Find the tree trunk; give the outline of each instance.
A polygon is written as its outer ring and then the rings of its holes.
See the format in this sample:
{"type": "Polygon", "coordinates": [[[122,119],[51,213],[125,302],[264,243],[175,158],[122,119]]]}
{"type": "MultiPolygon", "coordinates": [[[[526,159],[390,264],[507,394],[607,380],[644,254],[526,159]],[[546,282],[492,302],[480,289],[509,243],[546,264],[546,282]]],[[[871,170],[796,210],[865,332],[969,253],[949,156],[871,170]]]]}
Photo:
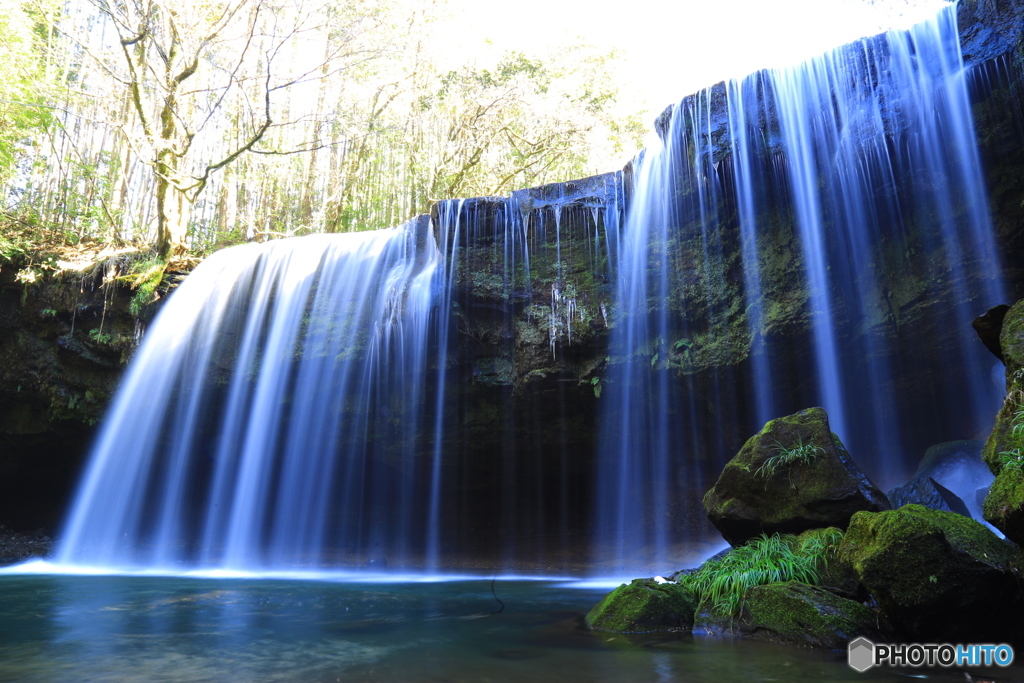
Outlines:
{"type": "Polygon", "coordinates": [[[187,248],[186,242],[188,226],[192,205],[186,193],[173,182],[174,173],[177,160],[172,151],[165,150],[160,153],[160,159],[157,165],[157,185],[156,189],[157,221],[156,248],[158,255],[162,258],[184,254],[187,248]]]}

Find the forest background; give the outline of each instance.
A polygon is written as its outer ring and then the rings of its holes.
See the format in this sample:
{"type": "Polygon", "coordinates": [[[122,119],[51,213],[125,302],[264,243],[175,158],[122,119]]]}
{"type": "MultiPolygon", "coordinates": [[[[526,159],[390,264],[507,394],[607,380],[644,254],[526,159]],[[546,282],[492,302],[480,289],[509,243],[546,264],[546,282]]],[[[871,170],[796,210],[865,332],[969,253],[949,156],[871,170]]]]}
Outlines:
{"type": "Polygon", "coordinates": [[[311,233],[378,229],[402,223],[444,198],[509,194],[510,190],[617,169],[640,147],[645,131],[644,112],[623,105],[610,66],[617,55],[583,44],[562,44],[537,55],[494,48],[461,53],[439,28],[452,11],[444,0],[87,0],[0,0],[0,177],[5,201],[0,219],[0,260],[26,261],[17,276],[30,279],[58,267],[60,249],[40,250],[39,245],[139,249],[153,255],[137,272],[162,273],[171,258],[202,254],[240,242],[311,233]]]}

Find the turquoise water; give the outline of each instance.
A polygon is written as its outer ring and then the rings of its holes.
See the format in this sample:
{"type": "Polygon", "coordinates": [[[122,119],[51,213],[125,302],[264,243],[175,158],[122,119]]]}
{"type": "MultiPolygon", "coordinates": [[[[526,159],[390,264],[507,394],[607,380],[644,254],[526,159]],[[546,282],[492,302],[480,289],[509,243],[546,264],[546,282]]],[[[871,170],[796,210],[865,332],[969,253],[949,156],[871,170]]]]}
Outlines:
{"type": "MultiPolygon", "coordinates": [[[[718,683],[733,681],[908,681],[908,674],[934,681],[966,681],[963,671],[872,671],[860,675],[847,667],[844,655],[729,639],[687,636],[616,636],[582,630],[581,617],[608,589],[556,581],[496,580],[465,580],[438,582],[363,582],[104,576],[0,575],[0,681],[34,682],[97,681],[198,682],[467,681],[684,681],[718,683]]],[[[1024,669],[993,671],[995,681],[1024,680],[1024,669]]]]}

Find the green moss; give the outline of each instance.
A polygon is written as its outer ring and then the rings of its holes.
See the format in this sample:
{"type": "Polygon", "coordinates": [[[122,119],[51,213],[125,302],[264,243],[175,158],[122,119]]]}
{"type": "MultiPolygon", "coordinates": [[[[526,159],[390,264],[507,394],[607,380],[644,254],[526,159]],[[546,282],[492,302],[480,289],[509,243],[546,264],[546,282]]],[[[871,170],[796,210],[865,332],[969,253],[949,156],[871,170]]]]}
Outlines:
{"type": "MultiPolygon", "coordinates": [[[[893,564],[906,564],[906,567],[894,567],[894,571],[901,572],[922,563],[927,564],[927,558],[921,556],[922,548],[906,541],[916,537],[941,535],[949,546],[966,553],[996,563],[1008,563],[1014,559],[1014,553],[1010,547],[977,521],[959,514],[928,508],[914,503],[895,510],[876,513],[858,512],[853,517],[840,550],[841,554],[852,561],[859,570],[865,561],[883,550],[897,554],[893,564]]],[[[914,572],[905,572],[909,582],[909,578],[914,572]]]]}
{"type": "Polygon", "coordinates": [[[1003,532],[1009,538],[1019,543],[1024,539],[1024,473],[1019,467],[1003,467],[991,485],[983,505],[983,516],[985,520],[1003,532]]]}
{"type": "Polygon", "coordinates": [[[1024,299],[1010,307],[1004,318],[1000,335],[1000,342],[1006,367],[1007,396],[996,417],[996,422],[983,447],[982,457],[993,473],[998,475],[1004,467],[1019,468],[1024,464],[1024,299]]]}
{"type": "Polygon", "coordinates": [[[651,579],[635,579],[629,584],[622,584],[599,602],[585,617],[585,622],[590,629],[626,633],[688,631],[692,628],[696,601],[695,596],[683,586],[675,583],[659,583],[651,579]]]}
{"type": "Polygon", "coordinates": [[[935,510],[918,505],[907,505],[895,510],[873,513],[861,512],[854,515],[838,554],[850,562],[864,586],[877,600],[890,620],[907,638],[980,639],[988,637],[1008,637],[1005,620],[1017,621],[1014,605],[1019,603],[1020,593],[1015,567],[1017,551],[977,521],[951,512],[935,510]]]}
{"type": "Polygon", "coordinates": [[[734,546],[763,533],[798,533],[810,528],[834,526],[845,527],[850,516],[858,510],[886,509],[889,505],[884,496],[862,473],[830,429],[827,416],[822,408],[810,408],[798,413],[769,421],[762,430],[747,441],[736,456],[727,463],[715,485],[704,497],[703,506],[711,521],[734,546]],[[803,456],[813,451],[815,456],[780,460],[780,452],[796,452],[803,456]]]}
{"type": "Polygon", "coordinates": [[[747,593],[740,621],[740,629],[745,635],[791,644],[837,649],[859,636],[878,636],[884,629],[876,612],[860,603],[836,595],[824,589],[797,582],[796,581],[752,587],[747,593]]]}

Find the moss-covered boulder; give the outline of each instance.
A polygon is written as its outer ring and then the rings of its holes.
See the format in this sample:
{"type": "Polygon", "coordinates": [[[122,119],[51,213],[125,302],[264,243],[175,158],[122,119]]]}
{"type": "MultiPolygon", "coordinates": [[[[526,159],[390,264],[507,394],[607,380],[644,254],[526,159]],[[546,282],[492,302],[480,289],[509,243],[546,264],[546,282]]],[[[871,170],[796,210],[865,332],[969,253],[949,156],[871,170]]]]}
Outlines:
{"type": "Polygon", "coordinates": [[[998,475],[990,487],[983,504],[983,518],[1004,533],[1007,537],[1017,543],[1024,543],[1024,472],[1018,467],[1005,467],[998,475]]]}
{"type": "Polygon", "coordinates": [[[887,499],[856,465],[836,435],[831,432],[826,412],[820,408],[810,408],[789,416],[770,421],[760,432],[749,439],[735,457],[727,464],[715,485],[704,497],[703,504],[709,519],[731,545],[738,545],[762,533],[799,533],[808,529],[832,526],[845,528],[854,512],[884,510],[890,508],[887,499]]]}
{"type": "Polygon", "coordinates": [[[853,639],[863,636],[873,640],[884,640],[892,634],[884,617],[875,610],[853,600],[841,597],[824,588],[791,581],[751,587],[747,592],[737,623],[738,631],[744,636],[795,645],[831,649],[842,649],[853,639]]]}
{"type": "Polygon", "coordinates": [[[1007,395],[997,415],[995,424],[985,443],[982,453],[982,458],[996,477],[983,504],[983,517],[1016,543],[1024,543],[1024,476],[1021,472],[1024,467],[1024,299],[1010,307],[1003,320],[999,338],[1001,351],[1006,368],[1006,381],[1007,395]]]}
{"type": "Polygon", "coordinates": [[[1024,605],[1017,566],[1018,550],[998,537],[982,524],[958,514],[926,508],[919,505],[908,505],[895,510],[873,513],[863,512],[854,514],[838,553],[849,560],[862,583],[877,601],[900,637],[927,642],[1000,642],[1016,639],[1021,627],[1020,610],[1024,605]]]}
{"type": "Polygon", "coordinates": [[[999,338],[1001,351],[1006,368],[1006,383],[1007,395],[996,417],[996,422],[983,447],[982,457],[994,475],[998,475],[1005,465],[1024,459],[1024,299],[1010,307],[1003,320],[999,338]]]}
{"type": "Polygon", "coordinates": [[[693,594],[682,586],[671,582],[660,583],[653,579],[635,579],[629,584],[623,584],[610,593],[586,615],[585,622],[589,629],[625,633],[690,631],[693,625],[696,600],[693,594]]]}

